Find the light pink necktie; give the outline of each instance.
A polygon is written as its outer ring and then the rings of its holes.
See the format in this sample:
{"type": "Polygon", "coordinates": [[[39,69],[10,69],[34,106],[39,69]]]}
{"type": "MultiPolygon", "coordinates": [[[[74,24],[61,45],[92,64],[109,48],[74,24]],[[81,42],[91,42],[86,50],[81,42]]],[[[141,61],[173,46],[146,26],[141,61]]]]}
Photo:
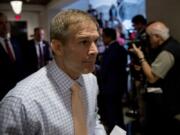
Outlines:
{"type": "Polygon", "coordinates": [[[81,87],[80,89],[79,83],[78,85],[75,81],[71,88],[72,92],[72,113],[73,121],[74,125],[75,135],[86,135],[88,134],[87,131],[86,119],[85,114],[85,107],[83,103],[82,96],[81,87]]]}

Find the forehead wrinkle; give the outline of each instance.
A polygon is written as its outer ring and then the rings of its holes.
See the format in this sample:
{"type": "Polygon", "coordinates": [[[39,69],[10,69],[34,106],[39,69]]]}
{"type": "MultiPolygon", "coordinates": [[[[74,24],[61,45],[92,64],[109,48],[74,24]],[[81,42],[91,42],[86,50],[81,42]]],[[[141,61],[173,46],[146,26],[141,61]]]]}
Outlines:
{"type": "Polygon", "coordinates": [[[75,31],[82,31],[83,29],[90,30],[94,30],[98,31],[98,28],[95,23],[90,21],[85,21],[87,22],[83,22],[75,23],[75,24],[70,26],[69,29],[71,29],[75,31]]]}
{"type": "Polygon", "coordinates": [[[97,33],[93,33],[95,34],[89,33],[91,34],[78,34],[76,37],[77,39],[82,40],[88,40],[86,39],[90,40],[88,39],[92,40],[97,39],[99,38],[99,34],[97,33]]]}

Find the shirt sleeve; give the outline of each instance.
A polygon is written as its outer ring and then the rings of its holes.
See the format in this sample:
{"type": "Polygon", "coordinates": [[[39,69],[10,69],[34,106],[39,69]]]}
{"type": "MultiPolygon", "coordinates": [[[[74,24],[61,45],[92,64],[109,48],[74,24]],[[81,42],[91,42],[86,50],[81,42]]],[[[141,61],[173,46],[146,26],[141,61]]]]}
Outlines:
{"type": "Polygon", "coordinates": [[[25,107],[22,103],[21,99],[12,96],[8,97],[5,97],[0,103],[0,135],[26,135],[32,134],[35,130],[35,128],[29,124],[28,123],[26,111],[25,107]]]}
{"type": "MultiPolygon", "coordinates": [[[[100,115],[98,113],[97,98],[96,98],[95,113],[95,130],[94,135],[107,135],[103,124],[101,123],[100,119],[100,115]]],[[[94,80],[95,79],[96,88],[97,90],[96,97],[97,97],[99,90],[97,82],[97,78],[95,76],[94,80]]]]}
{"type": "Polygon", "coordinates": [[[97,113],[96,118],[96,122],[95,131],[95,135],[106,135],[106,132],[103,125],[101,124],[99,118],[100,120],[100,117],[97,113]]]}
{"type": "Polygon", "coordinates": [[[151,66],[152,66],[152,72],[157,76],[163,79],[164,79],[166,75],[171,68],[174,64],[174,57],[170,52],[166,51],[162,51],[157,57],[154,62],[153,62],[151,66]]]}
{"type": "Polygon", "coordinates": [[[19,99],[12,97],[7,97],[2,100],[4,101],[1,101],[0,108],[0,134],[6,134],[10,135],[17,134],[21,135],[23,134],[22,131],[21,118],[20,107],[21,109],[20,101],[19,99]]]}

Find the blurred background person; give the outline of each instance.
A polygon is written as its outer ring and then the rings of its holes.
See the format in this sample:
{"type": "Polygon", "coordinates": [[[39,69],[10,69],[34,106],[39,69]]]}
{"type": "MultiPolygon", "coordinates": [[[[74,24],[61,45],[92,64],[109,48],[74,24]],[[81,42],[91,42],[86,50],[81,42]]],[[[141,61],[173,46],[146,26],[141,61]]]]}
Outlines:
{"type": "Polygon", "coordinates": [[[10,29],[10,25],[7,19],[6,15],[0,12],[0,94],[0,101],[4,96],[11,88],[15,86],[17,82],[24,78],[24,66],[23,59],[22,48],[18,41],[14,38],[11,37],[10,29]]]}
{"type": "MultiPolygon", "coordinates": [[[[143,99],[144,88],[146,81],[146,80],[140,66],[139,60],[135,54],[130,51],[129,52],[130,60],[129,69],[131,81],[131,87],[129,99],[129,109],[130,109],[126,114],[126,115],[137,119],[137,122],[139,122],[140,118],[142,121],[144,113],[143,106],[144,108],[142,97],[143,99]]],[[[142,50],[146,56],[147,60],[148,58],[149,53],[149,48],[145,30],[147,22],[146,18],[142,15],[138,14],[139,15],[136,15],[131,19],[132,23],[134,29],[131,31],[129,31],[129,40],[127,44],[128,45],[128,49],[130,49],[132,48],[132,44],[136,44],[134,45],[139,46],[143,49],[142,50]]],[[[141,123],[137,124],[138,125],[141,123]]]]}
{"type": "Polygon", "coordinates": [[[117,18],[117,14],[118,16],[117,12],[117,8],[115,4],[112,4],[109,10],[109,17],[112,18],[117,18]]]}
{"type": "Polygon", "coordinates": [[[147,41],[145,27],[146,29],[147,22],[146,18],[144,16],[140,14],[136,15],[132,18],[131,22],[132,20],[132,24],[135,31],[135,39],[131,39],[134,40],[136,45],[139,46],[141,46],[142,51],[143,51],[147,58],[148,58],[149,44],[147,41]]]}
{"type": "Polygon", "coordinates": [[[33,36],[34,38],[28,41],[28,42],[25,48],[26,52],[25,51],[26,59],[26,74],[28,75],[35,72],[36,71],[47,64],[48,64],[48,62],[52,60],[52,54],[50,49],[50,45],[49,42],[44,40],[44,35],[45,33],[43,28],[41,27],[36,27],[35,29],[34,27],[34,32],[33,36]]]}
{"type": "Polygon", "coordinates": [[[126,42],[125,39],[125,34],[123,32],[123,27],[122,23],[120,23],[115,27],[117,36],[117,41],[120,45],[125,47],[126,42]]]}
{"type": "Polygon", "coordinates": [[[93,6],[94,5],[90,4],[88,6],[87,12],[91,15],[95,17],[97,16],[98,12],[93,6]]]}
{"type": "Polygon", "coordinates": [[[146,58],[142,50],[134,45],[133,46],[134,51],[137,56],[138,56],[141,67],[149,83],[153,84],[159,81],[159,87],[161,88],[158,93],[162,93],[162,104],[159,105],[159,108],[155,108],[156,104],[153,104],[154,100],[148,100],[152,102],[148,104],[147,103],[145,117],[146,115],[146,130],[145,134],[148,135],[156,135],[164,134],[162,135],[176,134],[180,134],[180,130],[179,129],[180,125],[180,121],[176,118],[180,113],[180,105],[179,107],[180,99],[180,83],[179,85],[180,79],[180,43],[170,36],[170,31],[168,27],[162,22],[156,22],[151,22],[146,29],[147,35],[149,36],[149,40],[152,48],[153,48],[159,51],[159,53],[154,60],[151,65],[146,61],[146,58]]]}
{"type": "Polygon", "coordinates": [[[121,128],[125,128],[122,109],[122,104],[121,100],[124,92],[126,91],[127,87],[127,74],[126,70],[127,62],[127,52],[124,47],[120,46],[118,42],[116,40],[117,36],[116,35],[116,30],[112,28],[104,28],[103,31],[102,38],[103,36],[103,41],[106,47],[106,48],[102,56],[102,60],[101,61],[99,75],[98,77],[100,90],[98,99],[99,113],[106,128],[108,135],[115,125],[117,125],[121,127],[121,128]]]}

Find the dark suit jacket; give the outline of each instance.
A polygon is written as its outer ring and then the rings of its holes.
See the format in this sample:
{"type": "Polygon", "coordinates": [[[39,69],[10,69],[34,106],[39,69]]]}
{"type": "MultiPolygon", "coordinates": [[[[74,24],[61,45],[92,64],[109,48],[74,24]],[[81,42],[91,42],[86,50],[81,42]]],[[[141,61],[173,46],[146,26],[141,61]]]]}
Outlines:
{"type": "Polygon", "coordinates": [[[22,49],[20,45],[15,39],[10,39],[11,43],[12,44],[16,59],[14,63],[12,63],[8,55],[1,44],[0,45],[0,101],[8,91],[15,86],[17,82],[24,78],[24,63],[22,53],[22,49]]]}
{"type": "MultiPolygon", "coordinates": [[[[26,66],[26,74],[29,75],[32,73],[36,72],[38,69],[38,60],[36,51],[35,42],[34,40],[29,40],[28,43],[25,48],[26,52],[25,50],[26,54],[25,52],[26,66]]],[[[48,61],[52,60],[52,54],[51,56],[50,46],[48,42],[47,41],[43,41],[44,46],[43,51],[44,52],[43,55],[44,63],[43,61],[44,65],[43,66],[47,64],[48,62],[48,61]]]]}
{"type": "Polygon", "coordinates": [[[124,126],[123,119],[122,106],[121,101],[122,95],[127,88],[127,74],[126,70],[127,62],[127,51],[121,46],[116,42],[112,42],[114,43],[110,44],[108,49],[106,49],[103,55],[102,60],[100,74],[98,77],[99,82],[100,90],[98,98],[99,113],[101,116],[103,122],[107,127],[107,131],[108,133],[112,130],[115,125],[117,125],[123,128],[124,126]]]}
{"type": "Polygon", "coordinates": [[[125,85],[127,85],[122,81],[126,80],[126,76],[127,76],[126,72],[127,60],[127,52],[124,47],[120,46],[117,42],[113,42],[110,46],[109,44],[109,48],[105,50],[105,51],[102,58],[101,69],[101,85],[102,91],[108,94],[108,95],[114,93],[122,93],[124,90],[125,85]],[[121,90],[122,92],[120,92],[121,90]],[[121,83],[122,82],[124,83],[121,83]]]}

